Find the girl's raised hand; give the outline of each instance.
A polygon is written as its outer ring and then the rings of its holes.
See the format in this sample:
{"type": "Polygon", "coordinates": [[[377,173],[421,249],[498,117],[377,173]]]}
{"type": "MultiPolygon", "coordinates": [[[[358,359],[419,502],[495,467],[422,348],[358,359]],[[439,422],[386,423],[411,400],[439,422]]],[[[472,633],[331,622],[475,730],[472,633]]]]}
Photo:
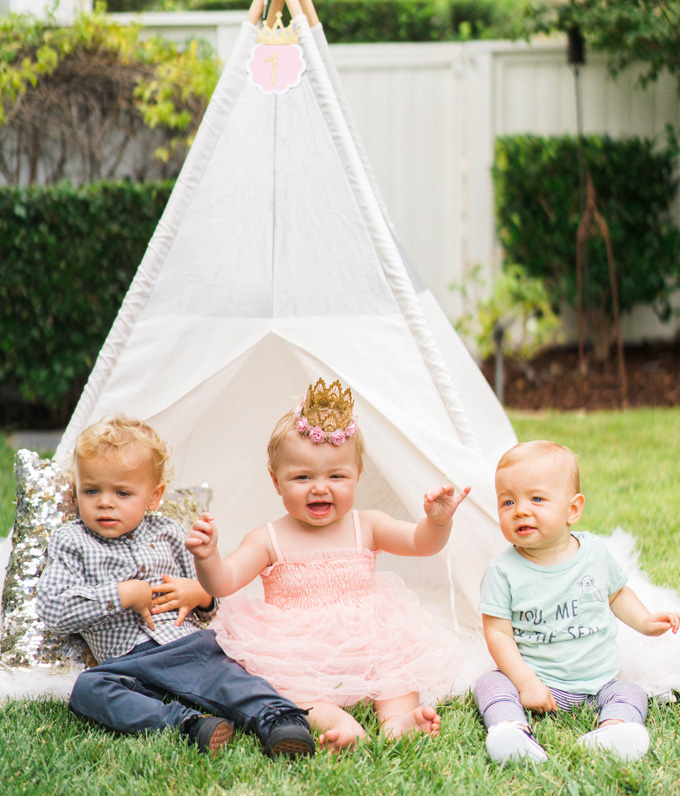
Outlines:
{"type": "Polygon", "coordinates": [[[447,484],[439,488],[429,490],[425,493],[424,500],[424,510],[426,515],[435,523],[441,525],[446,525],[451,522],[453,516],[459,506],[469,493],[471,489],[469,485],[456,495],[455,489],[451,484],[447,484]]]}
{"type": "Polygon", "coordinates": [[[197,521],[193,524],[192,528],[188,533],[185,539],[185,547],[197,558],[202,559],[206,559],[213,555],[217,552],[218,533],[214,523],[214,517],[209,513],[202,513],[197,521]]]}

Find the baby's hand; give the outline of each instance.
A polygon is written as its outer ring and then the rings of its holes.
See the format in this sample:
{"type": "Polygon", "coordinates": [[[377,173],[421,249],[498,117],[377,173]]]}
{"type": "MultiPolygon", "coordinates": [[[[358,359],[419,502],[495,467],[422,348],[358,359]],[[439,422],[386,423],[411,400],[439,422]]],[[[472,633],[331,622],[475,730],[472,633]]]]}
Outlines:
{"type": "Polygon", "coordinates": [[[150,584],[145,581],[134,579],[118,583],[118,590],[121,600],[122,605],[124,609],[131,609],[140,614],[146,624],[152,631],[155,627],[151,613],[153,603],[152,598],[153,597],[150,584]]]}
{"type": "Polygon", "coordinates": [[[175,625],[180,626],[190,611],[210,599],[207,594],[196,580],[182,577],[172,578],[164,573],[162,584],[151,585],[151,589],[154,594],[152,614],[156,614],[178,609],[179,613],[175,625]]]}
{"type": "Polygon", "coordinates": [[[659,613],[650,614],[646,619],[642,632],[648,636],[659,636],[670,630],[676,635],[680,627],[680,613],[676,612],[657,612],[659,613]]]}
{"type": "Polygon", "coordinates": [[[193,524],[192,528],[188,533],[185,539],[185,546],[196,558],[203,559],[207,559],[217,552],[218,531],[214,524],[214,516],[208,513],[202,513],[197,521],[193,524]]]}
{"type": "Polygon", "coordinates": [[[451,484],[447,484],[437,489],[428,490],[425,494],[424,499],[424,510],[426,515],[434,522],[439,525],[449,525],[456,510],[469,493],[472,487],[465,487],[456,497],[454,488],[451,484]]]}
{"type": "Polygon", "coordinates": [[[519,689],[520,701],[523,707],[538,713],[547,713],[553,711],[558,711],[559,708],[553,695],[549,688],[537,678],[535,680],[525,685],[519,689]]]}

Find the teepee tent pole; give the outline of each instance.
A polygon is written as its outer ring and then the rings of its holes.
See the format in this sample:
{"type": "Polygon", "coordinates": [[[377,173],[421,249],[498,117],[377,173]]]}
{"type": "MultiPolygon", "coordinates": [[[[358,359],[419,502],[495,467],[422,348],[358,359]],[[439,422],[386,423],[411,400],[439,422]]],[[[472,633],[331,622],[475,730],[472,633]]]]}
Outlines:
{"type": "Polygon", "coordinates": [[[249,9],[246,17],[246,21],[254,25],[256,25],[261,16],[263,12],[264,4],[264,0],[253,0],[249,9]]]}
{"type": "MultiPolygon", "coordinates": [[[[304,32],[302,26],[300,38],[309,67],[309,77],[328,127],[344,164],[357,201],[373,239],[390,286],[451,420],[462,442],[469,448],[483,454],[483,450],[443,357],[440,352],[394,241],[394,237],[380,208],[374,200],[374,194],[360,156],[354,144],[354,138],[345,120],[337,97],[322,60],[321,55],[311,31],[304,32]]],[[[292,2],[299,6],[299,0],[291,0],[290,9],[292,2]]]]}
{"type": "Polygon", "coordinates": [[[418,294],[425,286],[410,258],[401,245],[395,232],[393,224],[379,185],[368,156],[348,101],[343,89],[337,69],[331,56],[328,43],[321,23],[311,0],[302,0],[303,9],[310,23],[311,31],[330,80],[362,164],[384,218],[394,238],[395,244],[398,248],[418,294]]]}
{"type": "Polygon", "coordinates": [[[393,226],[384,200],[353,115],[334,62],[330,54],[329,45],[312,0],[301,0],[302,7],[307,18],[318,49],[344,116],[363,166],[384,216],[389,226],[393,226]]]}
{"type": "Polygon", "coordinates": [[[267,26],[271,28],[273,27],[276,21],[277,13],[282,12],[284,5],[284,0],[272,0],[267,13],[266,22],[267,26]]]}
{"type": "Polygon", "coordinates": [[[320,22],[313,3],[312,0],[300,0],[303,12],[307,18],[310,28],[314,28],[320,22]]]}
{"type": "Polygon", "coordinates": [[[291,18],[294,18],[303,15],[302,7],[299,0],[286,0],[286,4],[290,12],[291,18]]]}

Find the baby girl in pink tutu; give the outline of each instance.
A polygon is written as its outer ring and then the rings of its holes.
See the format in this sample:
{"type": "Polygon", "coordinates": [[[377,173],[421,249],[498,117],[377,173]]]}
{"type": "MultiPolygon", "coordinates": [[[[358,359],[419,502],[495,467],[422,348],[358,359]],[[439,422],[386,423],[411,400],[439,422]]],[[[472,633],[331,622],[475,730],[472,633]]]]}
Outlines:
{"type": "Polygon", "coordinates": [[[426,492],[424,499],[425,516],[417,524],[396,520],[381,511],[353,511],[355,493],[363,467],[363,440],[354,415],[351,391],[334,382],[328,389],[322,379],[308,389],[305,401],[278,421],[268,445],[270,476],[287,512],[283,517],[249,532],[237,549],[223,560],[217,550],[217,531],[211,514],[202,514],[186,538],[186,547],[194,554],[199,581],[210,594],[220,597],[232,595],[260,575],[264,589],[265,601],[239,594],[223,602],[216,619],[217,639],[227,654],[252,673],[260,675],[309,713],[310,723],[321,733],[320,744],[335,751],[352,747],[367,733],[345,707],[372,700],[383,731],[392,739],[412,730],[438,736],[441,717],[425,698],[448,693],[459,664],[451,632],[420,606],[416,597],[396,574],[374,571],[379,550],[406,556],[432,556],[448,542],[454,513],[469,491],[469,486],[456,496],[451,484],[426,492]]]}

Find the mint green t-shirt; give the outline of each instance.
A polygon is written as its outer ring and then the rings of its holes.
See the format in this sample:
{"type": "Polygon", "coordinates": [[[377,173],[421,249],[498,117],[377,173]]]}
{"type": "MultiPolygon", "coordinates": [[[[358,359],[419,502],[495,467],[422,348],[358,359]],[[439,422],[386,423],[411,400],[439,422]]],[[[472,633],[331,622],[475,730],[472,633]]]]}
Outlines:
{"type": "Polygon", "coordinates": [[[511,620],[515,639],[522,657],[545,685],[573,693],[593,694],[618,674],[616,641],[617,621],[609,606],[609,597],[625,585],[628,576],[612,556],[602,540],[587,532],[572,532],[580,544],[577,553],[567,561],[551,566],[542,566],[526,560],[512,547],[489,563],[483,579],[479,609],[482,614],[511,620]]]}

